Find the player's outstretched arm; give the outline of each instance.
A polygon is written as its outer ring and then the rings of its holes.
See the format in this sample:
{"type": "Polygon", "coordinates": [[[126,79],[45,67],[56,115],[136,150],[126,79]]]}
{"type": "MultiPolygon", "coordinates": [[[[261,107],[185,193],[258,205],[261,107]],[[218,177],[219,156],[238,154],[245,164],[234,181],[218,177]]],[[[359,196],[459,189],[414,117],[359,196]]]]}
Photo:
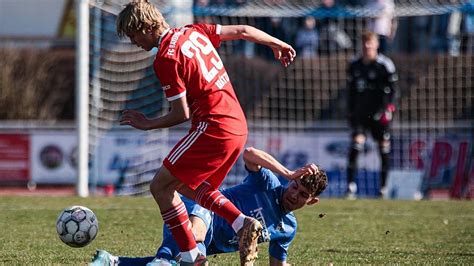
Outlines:
{"type": "Polygon", "coordinates": [[[135,110],[123,110],[120,120],[120,125],[129,125],[135,128],[143,130],[148,130],[160,128],[166,128],[182,123],[190,118],[190,114],[186,99],[186,97],[182,97],[171,102],[170,101],[171,108],[170,112],[163,116],[153,119],[149,119],[142,113],[135,110]]]}
{"type": "Polygon", "coordinates": [[[279,175],[283,176],[289,179],[295,173],[288,169],[279,162],[271,155],[261,150],[257,149],[253,147],[249,147],[244,150],[243,157],[246,166],[249,170],[254,171],[259,171],[260,167],[264,167],[279,175]]]}
{"type": "Polygon", "coordinates": [[[274,54],[275,59],[279,60],[283,66],[288,67],[294,59],[296,55],[296,52],[292,46],[262,31],[254,27],[247,25],[225,25],[227,26],[222,26],[220,35],[222,41],[242,39],[264,45],[269,46],[272,50],[274,54]]]}
{"type": "Polygon", "coordinates": [[[316,165],[311,163],[298,169],[294,171],[289,170],[278,161],[274,157],[267,153],[261,150],[257,149],[253,147],[249,147],[244,150],[243,158],[247,168],[252,171],[258,171],[260,167],[264,167],[279,175],[280,175],[290,180],[300,177],[307,174],[312,174],[316,173],[318,169],[316,165]]]}

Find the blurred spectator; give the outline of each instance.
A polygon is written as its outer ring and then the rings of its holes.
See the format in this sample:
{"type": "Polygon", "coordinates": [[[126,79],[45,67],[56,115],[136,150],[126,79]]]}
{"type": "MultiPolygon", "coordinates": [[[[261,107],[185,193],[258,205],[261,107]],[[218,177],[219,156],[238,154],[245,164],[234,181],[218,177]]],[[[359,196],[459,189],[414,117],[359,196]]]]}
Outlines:
{"type": "Polygon", "coordinates": [[[474,53],[474,4],[474,0],[472,0],[465,6],[471,10],[467,12],[464,17],[463,24],[463,28],[464,37],[463,35],[464,48],[464,52],[469,53],[474,53]]]}
{"type": "Polygon", "coordinates": [[[195,0],[194,2],[194,6],[199,7],[207,7],[209,4],[209,0],[195,0]]]}
{"type": "Polygon", "coordinates": [[[295,42],[295,46],[298,56],[304,58],[309,58],[317,56],[318,47],[319,41],[319,37],[318,33],[316,29],[316,23],[315,18],[311,16],[307,16],[304,20],[303,26],[297,32],[295,42]]]}
{"type": "Polygon", "coordinates": [[[397,27],[397,21],[394,13],[395,11],[395,5],[393,0],[370,0],[367,4],[367,8],[373,10],[377,15],[369,20],[367,27],[369,31],[376,33],[379,37],[379,52],[385,53],[390,50],[391,44],[395,36],[397,27]]]}
{"type": "Polygon", "coordinates": [[[342,50],[347,49],[352,47],[352,43],[350,37],[346,33],[343,28],[339,23],[338,18],[345,15],[345,10],[337,5],[335,0],[322,0],[320,7],[315,10],[312,14],[317,18],[317,28],[320,36],[319,49],[320,54],[330,54],[342,50]]]}
{"type": "Polygon", "coordinates": [[[367,0],[345,0],[344,2],[343,0],[341,4],[352,6],[365,6],[367,2],[367,0]]]}
{"type": "Polygon", "coordinates": [[[462,15],[460,11],[456,10],[451,13],[449,17],[449,21],[448,25],[447,32],[448,45],[449,53],[454,56],[458,56],[460,52],[460,41],[461,27],[462,15]]]}
{"type": "Polygon", "coordinates": [[[415,48],[413,52],[418,53],[422,53],[427,51],[427,49],[429,41],[429,17],[427,16],[417,16],[413,18],[415,25],[415,29],[412,36],[411,40],[413,40],[412,45],[413,43],[414,49],[415,48]]]}
{"type": "Polygon", "coordinates": [[[239,6],[237,5],[242,5],[247,3],[247,0],[234,0],[234,3],[232,4],[239,6]]]}
{"type": "Polygon", "coordinates": [[[461,21],[462,17],[460,11],[453,11],[453,12],[431,17],[431,29],[432,37],[430,41],[430,48],[431,52],[436,53],[446,53],[448,52],[452,55],[459,55],[460,39],[460,33],[461,21]]]}
{"type": "Polygon", "coordinates": [[[268,5],[278,5],[285,4],[286,2],[286,0],[264,0],[264,3],[268,5]]]}
{"type": "MultiPolygon", "coordinates": [[[[195,23],[213,23],[213,20],[211,16],[196,16],[194,17],[195,23]]],[[[210,5],[210,1],[208,0],[195,0],[194,4],[194,8],[204,8],[209,6],[210,5]]]]}
{"type": "Polygon", "coordinates": [[[210,5],[215,6],[225,6],[227,5],[229,1],[225,0],[211,0],[210,5]]]}
{"type": "MultiPolygon", "coordinates": [[[[298,28],[297,21],[293,18],[269,17],[263,17],[256,19],[258,28],[279,39],[285,42],[289,43],[293,43],[294,39],[294,36],[292,36],[292,33],[296,32],[298,28]]],[[[257,54],[263,55],[264,57],[273,61],[274,56],[272,50],[265,46],[260,45],[256,45],[257,54]]],[[[248,41],[244,43],[249,43],[248,41]]]]}

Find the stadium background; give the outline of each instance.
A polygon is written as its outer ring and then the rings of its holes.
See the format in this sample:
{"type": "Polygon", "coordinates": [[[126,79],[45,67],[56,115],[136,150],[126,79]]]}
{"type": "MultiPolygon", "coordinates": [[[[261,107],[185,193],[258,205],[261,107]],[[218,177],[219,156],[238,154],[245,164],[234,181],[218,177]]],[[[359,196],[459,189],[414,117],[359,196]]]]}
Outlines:
{"type": "MultiPolygon", "coordinates": [[[[219,50],[249,121],[250,136],[248,144],[268,151],[291,169],[309,162],[317,162],[329,171],[330,184],[324,196],[340,197],[346,189],[345,168],[350,135],[345,120],[345,70],[348,61],[360,52],[360,33],[379,11],[363,1],[340,1],[337,9],[322,11],[320,1],[211,1],[207,4],[184,1],[156,1],[172,25],[203,21],[225,24],[251,24],[293,44],[305,17],[315,16],[319,39],[318,54],[309,57],[300,56],[289,69],[283,69],[270,58],[269,50],[239,42],[225,43],[219,50]],[[333,31],[326,32],[320,27],[324,23],[331,25],[333,31]]],[[[474,40],[473,1],[421,1],[395,1],[394,14],[398,21],[398,28],[392,47],[387,53],[394,61],[400,76],[398,110],[395,116],[392,150],[392,168],[388,183],[391,198],[411,199],[420,198],[472,198],[474,191],[473,137],[474,122],[473,45],[474,40]]],[[[74,122],[74,42],[75,22],[74,1],[50,1],[50,6],[27,0],[15,1],[1,0],[0,52],[6,63],[1,67],[0,128],[0,189],[16,186],[74,185],[77,175],[77,133],[74,122]],[[51,16],[40,19],[36,14],[50,10],[51,16]],[[14,16],[23,18],[21,23],[11,21],[14,16]]],[[[89,119],[90,181],[92,192],[110,193],[113,185],[117,194],[146,194],[147,184],[176,139],[183,135],[187,124],[171,130],[143,132],[118,127],[117,121],[120,111],[125,108],[139,109],[149,115],[157,115],[167,110],[167,102],[163,98],[151,68],[152,53],[146,53],[115,36],[114,19],[123,1],[90,1],[90,105],[89,119]]],[[[374,197],[378,186],[378,158],[374,144],[369,141],[359,161],[361,169],[357,180],[361,197],[374,197]]],[[[238,183],[244,175],[242,162],[238,161],[223,186],[238,183]]]]}

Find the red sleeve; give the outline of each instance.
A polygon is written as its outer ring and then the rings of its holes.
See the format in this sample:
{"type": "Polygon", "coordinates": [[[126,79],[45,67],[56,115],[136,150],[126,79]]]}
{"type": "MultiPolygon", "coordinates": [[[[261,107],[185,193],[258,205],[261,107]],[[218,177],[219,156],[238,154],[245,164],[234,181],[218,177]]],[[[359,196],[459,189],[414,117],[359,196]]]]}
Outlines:
{"type": "Polygon", "coordinates": [[[221,45],[221,40],[220,35],[221,25],[217,24],[206,24],[200,23],[202,24],[193,24],[194,28],[200,32],[205,34],[209,39],[214,47],[217,48],[221,45]]]}
{"type": "Polygon", "coordinates": [[[157,76],[161,84],[166,97],[167,97],[168,101],[172,101],[180,98],[186,95],[186,89],[185,84],[181,77],[178,73],[182,73],[180,64],[174,60],[160,59],[162,60],[155,60],[154,65],[154,69],[157,76]]]}

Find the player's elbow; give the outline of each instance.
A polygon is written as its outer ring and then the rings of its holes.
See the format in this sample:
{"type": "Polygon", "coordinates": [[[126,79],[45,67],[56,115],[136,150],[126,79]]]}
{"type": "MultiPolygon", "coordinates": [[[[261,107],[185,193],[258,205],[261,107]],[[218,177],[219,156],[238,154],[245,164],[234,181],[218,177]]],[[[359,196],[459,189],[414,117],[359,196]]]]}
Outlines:
{"type": "Polygon", "coordinates": [[[246,39],[251,36],[252,36],[255,29],[254,27],[247,25],[242,25],[241,29],[240,27],[240,32],[239,37],[242,39],[246,39]]]}
{"type": "Polygon", "coordinates": [[[236,25],[231,29],[233,30],[232,34],[230,34],[233,38],[231,39],[247,39],[252,33],[253,27],[248,25],[236,25]]]}
{"type": "Polygon", "coordinates": [[[184,122],[190,119],[190,113],[189,108],[182,108],[184,109],[180,109],[178,113],[177,111],[177,118],[178,122],[184,122]]]}
{"type": "Polygon", "coordinates": [[[189,109],[188,109],[184,110],[184,111],[182,115],[183,121],[186,121],[190,119],[191,117],[189,109]]]}
{"type": "Polygon", "coordinates": [[[243,159],[247,161],[248,160],[253,156],[256,154],[256,149],[253,147],[249,147],[245,148],[243,155],[243,159]]]}

